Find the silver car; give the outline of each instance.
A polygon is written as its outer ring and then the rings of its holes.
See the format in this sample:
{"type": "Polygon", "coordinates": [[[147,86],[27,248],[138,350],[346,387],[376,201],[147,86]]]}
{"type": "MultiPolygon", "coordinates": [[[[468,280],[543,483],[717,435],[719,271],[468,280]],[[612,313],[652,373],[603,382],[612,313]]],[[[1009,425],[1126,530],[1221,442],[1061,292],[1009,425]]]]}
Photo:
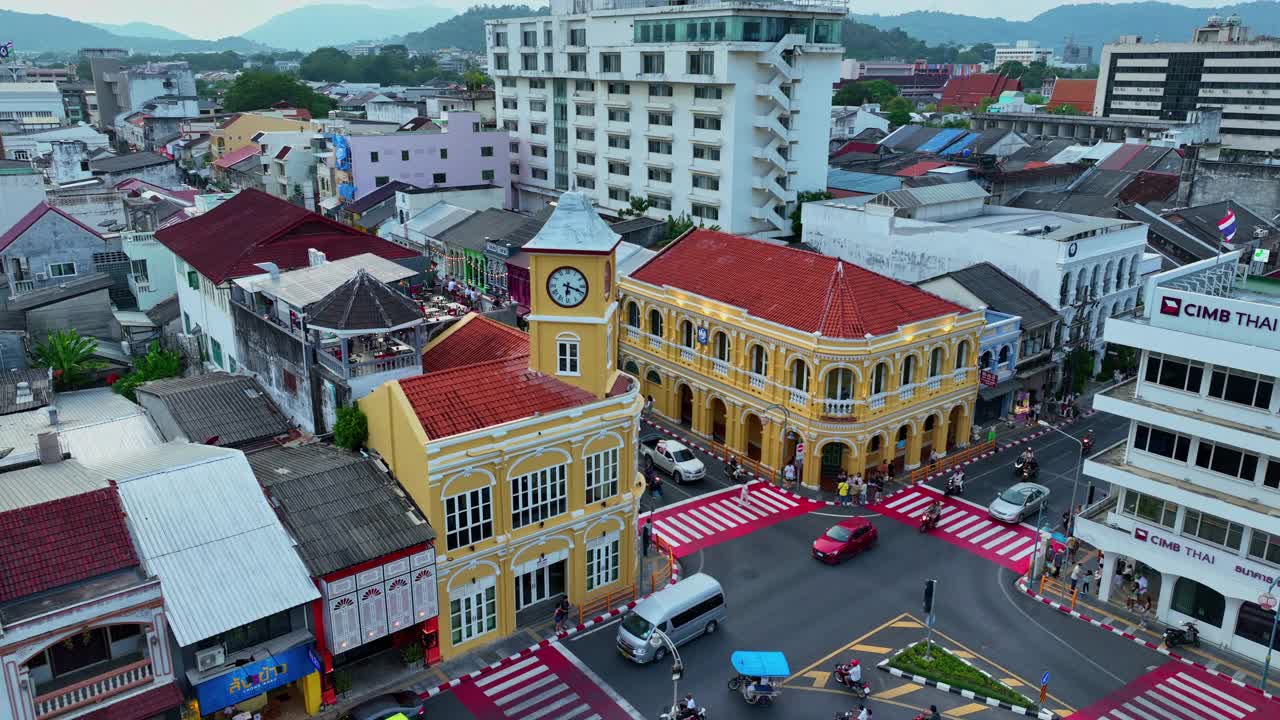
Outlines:
{"type": "Polygon", "coordinates": [[[1035,515],[1047,501],[1050,492],[1049,488],[1036,483],[1022,482],[1013,485],[997,496],[989,507],[989,517],[1001,522],[1018,523],[1027,517],[1035,515]]]}

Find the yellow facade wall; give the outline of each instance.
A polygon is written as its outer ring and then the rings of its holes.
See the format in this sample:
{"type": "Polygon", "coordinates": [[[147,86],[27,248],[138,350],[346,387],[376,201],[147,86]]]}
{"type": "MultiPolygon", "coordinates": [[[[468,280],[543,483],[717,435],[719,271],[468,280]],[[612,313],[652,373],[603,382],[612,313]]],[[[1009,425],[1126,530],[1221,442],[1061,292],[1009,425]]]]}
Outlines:
{"type": "Polygon", "coordinates": [[[312,132],[318,131],[318,127],[310,121],[290,119],[265,115],[257,115],[248,113],[240,116],[227,127],[212,130],[210,140],[210,151],[215,159],[253,143],[252,137],[260,132],[283,131],[312,132]]]}

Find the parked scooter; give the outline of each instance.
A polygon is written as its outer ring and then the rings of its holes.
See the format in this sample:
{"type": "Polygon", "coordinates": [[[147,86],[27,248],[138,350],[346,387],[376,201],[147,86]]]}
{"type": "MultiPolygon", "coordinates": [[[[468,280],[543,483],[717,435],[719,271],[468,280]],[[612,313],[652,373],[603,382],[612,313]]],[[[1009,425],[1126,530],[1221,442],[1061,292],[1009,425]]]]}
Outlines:
{"type": "Polygon", "coordinates": [[[964,473],[962,469],[958,469],[955,473],[948,477],[944,489],[944,496],[958,495],[962,495],[964,490],[964,473]]]}
{"type": "Polygon", "coordinates": [[[835,667],[834,678],[839,684],[848,689],[859,699],[865,699],[869,696],[871,691],[868,685],[860,679],[860,673],[858,673],[859,679],[855,680],[851,678],[850,671],[858,661],[854,660],[849,663],[838,663],[835,667]]]}
{"type": "Polygon", "coordinates": [[[1191,645],[1197,647],[1199,646],[1199,632],[1197,626],[1192,622],[1189,621],[1182,623],[1182,628],[1165,628],[1163,635],[1164,644],[1167,649],[1171,649],[1179,645],[1191,645]]]}

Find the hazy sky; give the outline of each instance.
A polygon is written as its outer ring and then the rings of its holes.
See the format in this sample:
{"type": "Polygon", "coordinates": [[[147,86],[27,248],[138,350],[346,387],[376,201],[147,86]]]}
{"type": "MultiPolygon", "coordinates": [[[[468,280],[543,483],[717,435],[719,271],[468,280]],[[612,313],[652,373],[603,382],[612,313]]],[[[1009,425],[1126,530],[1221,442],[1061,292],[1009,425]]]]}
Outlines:
{"type": "MultiPolygon", "coordinates": [[[[211,39],[241,33],[259,24],[275,14],[309,4],[367,4],[385,7],[402,7],[423,4],[462,9],[478,3],[471,0],[303,0],[127,0],[2,0],[3,8],[22,12],[55,14],[89,22],[118,23],[144,21],[166,26],[194,37],[211,39]]],[[[982,3],[928,0],[849,0],[852,12],[893,14],[916,10],[936,10],[987,16],[1000,16],[1017,20],[1027,19],[1049,8],[1066,3],[1055,0],[988,0],[982,3]]],[[[1213,0],[1166,0],[1187,6],[1210,7],[1226,3],[1213,0]]],[[[536,6],[545,4],[545,0],[510,0],[536,6]]],[[[494,5],[509,0],[488,0],[494,5]]]]}

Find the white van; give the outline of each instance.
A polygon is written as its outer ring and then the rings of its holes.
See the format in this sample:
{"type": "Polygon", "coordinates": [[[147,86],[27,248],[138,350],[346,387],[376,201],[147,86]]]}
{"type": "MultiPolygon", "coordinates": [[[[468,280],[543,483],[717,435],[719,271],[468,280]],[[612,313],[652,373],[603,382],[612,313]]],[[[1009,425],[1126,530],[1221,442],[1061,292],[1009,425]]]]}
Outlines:
{"type": "Polygon", "coordinates": [[[722,587],[715,579],[699,572],[648,597],[625,615],[617,631],[617,646],[623,655],[639,663],[661,660],[668,654],[665,644],[655,647],[648,643],[655,628],[665,633],[677,647],[703,634],[711,634],[728,618],[722,587]]]}

